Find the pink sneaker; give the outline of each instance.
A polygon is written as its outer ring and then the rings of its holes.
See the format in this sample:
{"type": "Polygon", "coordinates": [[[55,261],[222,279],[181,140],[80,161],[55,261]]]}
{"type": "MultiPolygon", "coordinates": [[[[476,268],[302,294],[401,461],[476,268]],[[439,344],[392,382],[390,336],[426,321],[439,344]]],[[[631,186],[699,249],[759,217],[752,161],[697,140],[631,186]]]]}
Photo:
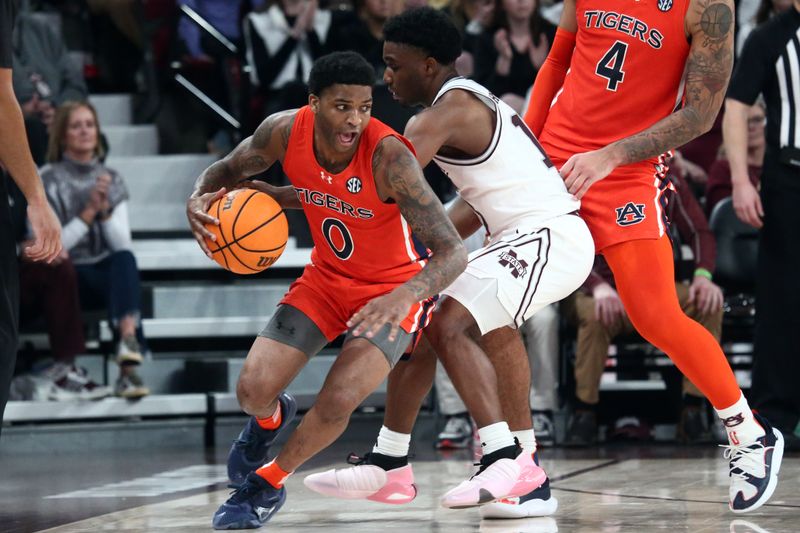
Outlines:
{"type": "Polygon", "coordinates": [[[516,460],[503,458],[497,460],[468,480],[463,482],[443,495],[440,500],[442,505],[447,508],[457,509],[477,506],[509,496],[520,477],[522,468],[516,460]]]}
{"type": "Polygon", "coordinates": [[[365,499],[381,503],[394,504],[403,504],[411,502],[415,497],[417,492],[411,464],[402,467],[386,471],[376,465],[364,464],[356,466],[340,469],[332,469],[325,472],[309,475],[304,479],[304,483],[309,489],[324,495],[345,499],[365,499]]]}
{"type": "Polygon", "coordinates": [[[522,452],[515,460],[520,467],[520,473],[516,483],[507,496],[511,498],[527,495],[538,488],[547,480],[547,476],[544,470],[537,465],[534,460],[533,454],[522,452]]]}

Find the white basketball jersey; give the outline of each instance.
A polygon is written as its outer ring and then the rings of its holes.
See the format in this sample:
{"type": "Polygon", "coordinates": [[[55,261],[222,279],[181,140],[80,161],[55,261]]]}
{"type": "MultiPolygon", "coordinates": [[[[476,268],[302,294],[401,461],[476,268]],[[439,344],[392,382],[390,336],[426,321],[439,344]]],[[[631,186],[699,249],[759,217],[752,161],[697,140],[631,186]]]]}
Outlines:
{"type": "Polygon", "coordinates": [[[491,143],[483,154],[472,159],[453,159],[436,155],[433,160],[453,182],[462,198],[473,208],[484,224],[492,238],[510,230],[522,227],[538,227],[545,220],[578,210],[581,204],[569,194],[560,175],[522,119],[515,111],[479,83],[460,77],[447,80],[434,99],[433,104],[448,91],[458,89],[469,91],[496,113],[496,124],[491,143]]]}

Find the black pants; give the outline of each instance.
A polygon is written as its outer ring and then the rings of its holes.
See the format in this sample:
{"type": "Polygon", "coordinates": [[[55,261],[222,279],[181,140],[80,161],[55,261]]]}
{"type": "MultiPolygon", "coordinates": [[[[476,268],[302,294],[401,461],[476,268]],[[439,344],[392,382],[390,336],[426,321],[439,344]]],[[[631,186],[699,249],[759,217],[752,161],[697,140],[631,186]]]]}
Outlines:
{"type": "Polygon", "coordinates": [[[767,417],[772,424],[786,433],[792,433],[800,419],[800,388],[797,381],[800,374],[800,254],[800,169],[782,164],[774,152],[768,151],[763,168],[761,194],[765,216],[760,238],[756,294],[756,324],[754,349],[755,353],[751,397],[752,405],[767,417]]]}
{"type": "Polygon", "coordinates": [[[18,268],[14,235],[8,202],[8,196],[4,179],[0,175],[0,429],[1,431],[3,413],[8,399],[10,383],[13,375],[15,365],[18,339],[19,304],[19,283],[18,268]]]}

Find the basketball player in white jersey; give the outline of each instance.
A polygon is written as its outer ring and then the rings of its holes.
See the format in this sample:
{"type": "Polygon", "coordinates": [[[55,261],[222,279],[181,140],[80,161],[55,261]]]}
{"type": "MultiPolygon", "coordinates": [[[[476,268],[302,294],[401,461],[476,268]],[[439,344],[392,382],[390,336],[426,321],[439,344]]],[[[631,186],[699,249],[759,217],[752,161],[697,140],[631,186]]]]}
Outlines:
{"type": "MultiPolygon", "coordinates": [[[[404,104],[426,107],[408,123],[404,134],[413,144],[422,167],[433,160],[454,183],[460,194],[449,215],[463,238],[483,226],[488,236],[488,245],[470,254],[468,268],[443,294],[447,296],[425,333],[478,426],[483,452],[479,474],[443,495],[442,504],[447,507],[464,507],[494,502],[486,493],[488,466],[515,451],[515,436],[524,450],[521,456],[531,456],[536,449],[528,403],[530,376],[526,354],[516,328],[538,310],[573,293],[587,278],[595,255],[589,230],[576,213],[580,203],[568,193],[560,176],[519,116],[482,86],[458,76],[453,63],[461,52],[459,32],[445,14],[430,8],[412,9],[389,20],[384,27],[384,59],[387,65],[384,79],[397,100],[404,104]],[[512,389],[511,397],[501,398],[496,382],[512,389]]],[[[364,498],[387,503],[404,503],[414,498],[413,479],[407,457],[411,427],[432,379],[432,365],[417,350],[409,363],[396,367],[390,379],[385,422],[372,453],[359,466],[308,476],[305,485],[318,492],[344,498],[364,498]]],[[[493,511],[483,516],[515,517],[548,514],[556,509],[551,505],[524,506],[532,491],[511,490],[512,497],[491,505],[493,511]]]]}

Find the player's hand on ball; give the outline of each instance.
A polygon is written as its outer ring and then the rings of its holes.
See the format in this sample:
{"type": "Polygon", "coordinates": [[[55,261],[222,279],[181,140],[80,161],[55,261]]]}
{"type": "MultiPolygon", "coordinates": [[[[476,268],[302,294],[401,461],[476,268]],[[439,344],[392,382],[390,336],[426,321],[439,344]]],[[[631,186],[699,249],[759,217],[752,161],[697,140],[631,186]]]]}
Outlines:
{"type": "Polygon", "coordinates": [[[263,181],[257,180],[248,180],[240,183],[242,187],[252,189],[267,194],[275,199],[277,192],[277,187],[263,181]]]}
{"type": "Polygon", "coordinates": [[[226,189],[223,187],[216,191],[207,193],[197,196],[192,195],[188,200],[186,211],[192,233],[203,251],[211,259],[212,254],[205,242],[205,237],[214,242],[216,238],[204,225],[209,224],[219,225],[219,220],[213,217],[207,213],[209,207],[212,203],[226,194],[226,189]]]}
{"type": "Polygon", "coordinates": [[[603,149],[593,151],[574,155],[567,160],[560,170],[560,173],[568,190],[575,198],[580,199],[588,190],[590,186],[604,178],[613,171],[616,166],[611,157],[612,156],[603,149]]]}
{"type": "Polygon", "coordinates": [[[372,338],[388,322],[391,326],[388,341],[394,341],[397,335],[400,323],[408,314],[411,306],[417,301],[409,290],[401,286],[388,293],[372,300],[363,307],[348,321],[347,326],[352,329],[353,335],[363,335],[368,338],[372,338]]]}

